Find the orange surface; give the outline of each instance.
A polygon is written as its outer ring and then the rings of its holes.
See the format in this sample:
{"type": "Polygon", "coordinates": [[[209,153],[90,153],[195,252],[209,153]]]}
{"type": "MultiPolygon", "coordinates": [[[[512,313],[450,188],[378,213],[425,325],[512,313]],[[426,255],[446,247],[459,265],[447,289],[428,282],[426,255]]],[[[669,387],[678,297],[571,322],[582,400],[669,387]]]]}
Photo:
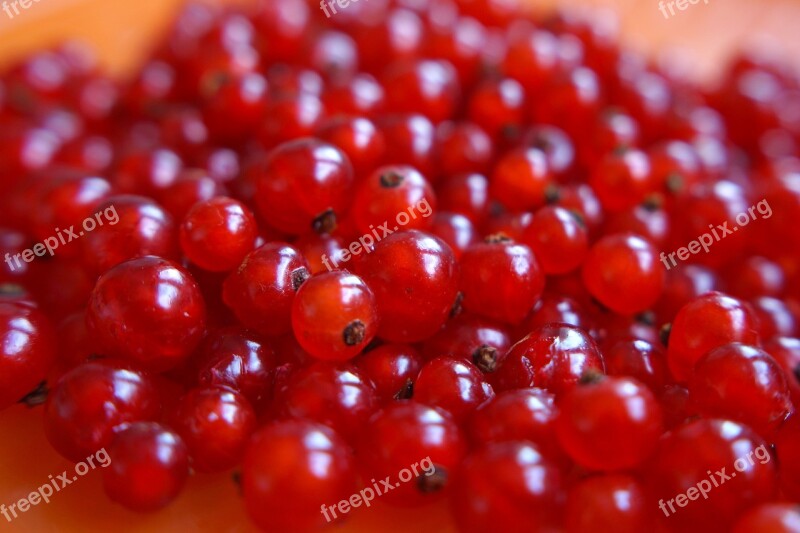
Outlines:
{"type": "MultiPolygon", "coordinates": [[[[748,46],[770,40],[780,43],[787,58],[800,66],[800,0],[710,0],[707,5],[702,2],[666,20],[659,10],[657,0],[586,1],[582,4],[610,6],[622,15],[621,27],[624,41],[654,57],[679,66],[698,79],[712,79],[739,46],[748,46]]],[[[39,0],[11,20],[0,10],[0,64],[5,64],[36,49],[56,43],[66,38],[79,38],[94,46],[103,65],[116,75],[130,72],[146,55],[153,40],[164,32],[181,2],[177,0],[39,0]]],[[[99,472],[94,470],[52,497],[50,504],[38,504],[9,524],[0,514],[0,530],[32,532],[114,531],[119,532],[161,531],[186,531],[244,532],[253,531],[245,516],[234,485],[228,476],[195,476],[181,497],[169,508],[154,515],[136,515],[109,503],[101,491],[99,472]]],[[[41,408],[31,412],[21,406],[0,413],[0,503],[9,505],[44,484],[51,474],[55,476],[73,466],[53,453],[44,439],[41,424],[41,408]]],[[[447,533],[454,530],[448,521],[446,510],[439,507],[406,513],[384,508],[379,503],[371,508],[352,511],[336,530],[345,533],[365,531],[397,532],[408,531],[447,533]]],[[[554,0],[533,3],[542,8],[554,5],[554,0]]]]}

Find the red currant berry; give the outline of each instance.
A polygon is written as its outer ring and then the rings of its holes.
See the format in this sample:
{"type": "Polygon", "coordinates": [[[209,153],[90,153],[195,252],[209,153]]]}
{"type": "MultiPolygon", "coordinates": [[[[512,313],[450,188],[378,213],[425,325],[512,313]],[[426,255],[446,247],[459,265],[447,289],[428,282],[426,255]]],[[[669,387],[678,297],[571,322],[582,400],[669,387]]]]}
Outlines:
{"type": "Polygon", "coordinates": [[[354,265],[355,270],[375,295],[381,320],[378,337],[391,342],[414,342],[422,340],[433,334],[445,323],[456,301],[457,287],[457,262],[451,249],[439,239],[422,232],[412,230],[392,234],[377,243],[373,252],[360,258],[354,265]]]}
{"type": "Polygon", "coordinates": [[[609,474],[590,477],[579,482],[570,488],[565,509],[566,524],[565,531],[569,533],[575,533],[592,530],[614,531],[620,533],[636,533],[646,529],[649,509],[646,509],[646,499],[643,488],[635,478],[622,474],[609,474]]]}
{"type": "Polygon", "coordinates": [[[105,355],[118,356],[153,370],[162,371],[176,366],[188,357],[198,345],[205,332],[206,320],[205,305],[198,286],[189,273],[174,263],[160,258],[150,256],[128,261],[113,268],[100,277],[91,294],[87,310],[87,326],[105,355]]]}
{"type": "Polygon", "coordinates": [[[158,391],[149,377],[137,371],[108,364],[88,363],[75,368],[63,376],[49,393],[44,411],[44,429],[49,442],[62,455],[73,461],[79,461],[98,450],[111,444],[118,429],[132,422],[154,420],[159,416],[161,407],[158,391]]]}
{"type": "Polygon", "coordinates": [[[139,512],[153,512],[166,506],[177,497],[184,485],[189,473],[189,459],[186,446],[178,435],[156,423],[140,422],[131,425],[118,434],[108,452],[112,464],[103,471],[103,486],[109,498],[131,510],[139,512]]]}
{"type": "Polygon", "coordinates": [[[648,388],[631,378],[619,377],[602,377],[587,375],[584,381],[563,396],[559,404],[560,414],[556,424],[556,431],[559,441],[573,460],[580,465],[591,470],[610,471],[626,470],[641,465],[654,450],[663,430],[663,423],[661,409],[655,396],[648,388]]]}
{"type": "Polygon", "coordinates": [[[257,225],[254,217],[248,208],[239,202],[230,198],[218,197],[195,205],[186,216],[181,225],[179,234],[181,247],[187,258],[193,263],[209,271],[218,272],[229,271],[240,265],[245,256],[253,249],[257,233],[257,225]]]}
{"type": "Polygon", "coordinates": [[[406,399],[412,397],[413,387],[423,363],[422,358],[417,350],[410,345],[400,344],[386,344],[366,352],[354,361],[355,365],[365,377],[369,378],[375,387],[376,395],[381,402],[387,403],[393,400],[406,399]]]}
{"type": "Polygon", "coordinates": [[[692,374],[695,365],[699,359],[713,349],[729,343],[737,342],[758,347],[759,341],[756,322],[751,310],[741,301],[718,292],[712,292],[701,296],[688,303],[680,310],[672,324],[669,335],[668,348],[668,361],[671,373],[676,380],[686,382],[692,374]]]}
{"type": "Polygon", "coordinates": [[[292,304],[291,317],[294,334],[300,345],[313,356],[322,360],[345,361],[353,358],[371,342],[378,330],[380,319],[374,294],[362,279],[346,271],[336,271],[320,274],[310,278],[299,288],[292,304]]]}
{"type": "Polygon", "coordinates": [[[651,308],[660,297],[664,287],[666,274],[657,257],[658,252],[650,242],[636,235],[630,234],[612,234],[604,237],[591,248],[582,268],[583,281],[591,294],[603,305],[620,314],[631,315],[651,308]]]}
{"type": "Polygon", "coordinates": [[[450,413],[457,422],[463,421],[473,410],[494,396],[493,388],[484,380],[482,372],[474,365],[468,361],[446,356],[442,356],[431,360],[423,366],[414,385],[413,398],[418,401],[431,406],[439,407],[450,413]]]}
{"type": "Polygon", "coordinates": [[[219,472],[232,468],[239,463],[249,436],[255,430],[256,418],[252,407],[242,394],[220,387],[190,389],[181,399],[173,415],[174,429],[181,436],[187,447],[194,469],[203,472],[219,472]]]}
{"type": "Polygon", "coordinates": [[[588,252],[588,234],[580,218],[564,208],[553,206],[547,206],[535,212],[529,226],[522,233],[521,242],[531,248],[544,272],[549,275],[565,274],[574,270],[581,265],[588,252]]]}
{"type": "Polygon", "coordinates": [[[534,255],[527,246],[515,244],[505,237],[488,237],[487,242],[474,245],[465,251],[460,260],[460,268],[461,274],[459,286],[463,295],[463,306],[467,311],[508,324],[517,324],[527,316],[544,291],[545,278],[534,255]]]}
{"type": "Polygon", "coordinates": [[[332,514],[336,511],[336,503],[350,496],[356,490],[354,458],[347,444],[328,427],[310,421],[298,420],[289,420],[271,424],[258,431],[251,439],[244,457],[242,476],[242,486],[245,505],[248,513],[258,526],[266,530],[285,531],[303,531],[321,527],[325,524],[321,508],[332,514]]]}
{"type": "Polygon", "coordinates": [[[559,396],[575,386],[580,378],[587,372],[603,373],[604,369],[603,359],[595,342],[587,333],[577,327],[564,324],[547,324],[535,330],[511,347],[507,355],[500,361],[497,371],[491,375],[491,382],[495,389],[499,391],[522,388],[537,387],[545,389],[559,396]]]}
{"type": "Polygon", "coordinates": [[[402,470],[413,464],[428,461],[431,469],[410,482],[402,484],[383,496],[390,503],[418,505],[434,500],[446,493],[450,486],[449,476],[465,456],[466,444],[458,426],[447,413],[414,401],[404,400],[389,405],[374,415],[370,422],[365,426],[358,442],[358,452],[363,464],[365,478],[383,479],[387,476],[395,477],[402,470]]]}
{"type": "Polygon", "coordinates": [[[709,417],[722,417],[747,424],[761,435],[768,437],[780,426],[793,409],[785,376],[777,362],[765,352],[757,348],[734,342],[711,350],[696,363],[689,387],[692,400],[702,414],[709,417]]]}
{"type": "Polygon", "coordinates": [[[353,169],[346,155],[334,146],[315,139],[301,139],[282,144],[271,151],[257,180],[256,198],[260,214],[268,224],[286,233],[298,235],[312,228],[319,232],[329,232],[336,227],[336,220],[349,206],[353,181],[353,169]]]}
{"type": "Polygon", "coordinates": [[[284,390],[278,398],[283,412],[291,418],[305,419],[321,423],[335,430],[337,434],[352,442],[376,410],[377,406],[373,384],[355,369],[349,366],[337,366],[326,363],[315,363],[292,374],[284,390]]]}
{"type": "Polygon", "coordinates": [[[0,302],[0,410],[9,407],[35,389],[47,376],[55,360],[56,348],[55,332],[46,317],[38,310],[24,302],[0,302]]]}
{"type": "Polygon", "coordinates": [[[232,309],[236,316],[245,326],[265,335],[275,336],[289,332],[291,328],[291,307],[297,291],[310,275],[308,263],[294,247],[280,242],[272,242],[264,245],[247,255],[238,269],[230,274],[223,284],[223,299],[226,305],[232,309]]]}
{"type": "Polygon", "coordinates": [[[487,533],[491,531],[526,532],[540,532],[547,531],[554,526],[562,506],[562,478],[558,469],[532,444],[523,442],[493,443],[470,454],[460,466],[453,480],[452,510],[460,531],[467,533],[487,533]]]}

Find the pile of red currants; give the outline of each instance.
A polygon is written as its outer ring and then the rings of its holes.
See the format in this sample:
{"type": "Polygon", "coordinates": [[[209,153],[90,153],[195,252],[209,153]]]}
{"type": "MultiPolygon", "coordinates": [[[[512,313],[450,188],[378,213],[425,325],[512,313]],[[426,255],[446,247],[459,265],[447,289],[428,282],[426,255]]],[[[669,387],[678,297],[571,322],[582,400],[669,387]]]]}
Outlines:
{"type": "Polygon", "coordinates": [[[603,531],[800,532],[800,309],[800,77],[771,59],[741,56],[717,88],[702,88],[621,48],[605,26],[569,12],[534,17],[517,0],[374,0],[353,3],[329,17],[307,0],[267,0],[252,12],[190,5],[134,78],[123,82],[105,76],[82,48],[70,44],[29,58],[0,75],[0,408],[26,402],[58,453],[77,462],[106,447],[112,462],[101,474],[108,498],[138,512],[158,511],[178,495],[190,475],[232,471],[251,519],[267,531],[305,531],[327,526],[325,509],[427,458],[435,470],[388,491],[379,503],[413,507],[446,500],[460,532],[603,531]],[[675,266],[662,258],[757,204],[771,213],[675,266]],[[68,229],[75,236],[48,255],[41,244],[68,229]],[[117,220],[81,228],[112,210],[117,220]]]}

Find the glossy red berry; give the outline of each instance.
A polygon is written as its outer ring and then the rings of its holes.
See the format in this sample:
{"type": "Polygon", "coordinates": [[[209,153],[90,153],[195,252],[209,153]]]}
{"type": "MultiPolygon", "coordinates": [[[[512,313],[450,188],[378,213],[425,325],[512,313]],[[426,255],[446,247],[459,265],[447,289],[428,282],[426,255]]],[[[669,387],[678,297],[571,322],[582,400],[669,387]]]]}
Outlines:
{"type": "Polygon", "coordinates": [[[310,278],[300,286],[292,304],[291,318],[293,331],[300,345],[313,356],[321,360],[342,361],[352,359],[371,342],[379,328],[380,320],[375,295],[361,278],[346,271],[325,272],[310,278]]]}
{"type": "Polygon", "coordinates": [[[405,113],[420,113],[436,124],[451,117],[457,106],[460,89],[455,69],[448,61],[423,59],[415,62],[404,62],[390,67],[382,79],[386,92],[386,103],[394,112],[405,113]]]}
{"type": "Polygon", "coordinates": [[[663,431],[663,423],[661,409],[655,396],[648,388],[635,380],[628,378],[609,377],[605,378],[588,375],[583,382],[564,395],[559,403],[560,413],[555,426],[559,441],[573,460],[580,465],[591,470],[616,471],[633,468],[643,463],[653,451],[663,431]]]}
{"type": "Polygon", "coordinates": [[[711,350],[696,363],[689,385],[692,400],[702,414],[709,417],[720,417],[738,421],[754,429],[761,435],[769,437],[794,410],[783,371],[775,360],[763,350],[734,342],[711,350]]]}
{"type": "Polygon", "coordinates": [[[181,248],[188,259],[193,263],[209,271],[220,272],[229,271],[240,265],[245,256],[253,249],[258,230],[254,216],[247,207],[235,200],[222,196],[197,204],[191,209],[182,222],[179,233],[181,248]]]}
{"type": "Polygon", "coordinates": [[[547,206],[534,213],[529,225],[522,231],[521,242],[531,248],[544,273],[551,275],[565,274],[572,271],[581,265],[588,252],[588,233],[580,218],[564,208],[553,206],[547,206]]]}
{"type": "Polygon", "coordinates": [[[399,486],[382,496],[386,500],[398,504],[417,505],[436,500],[449,491],[452,474],[466,453],[466,442],[458,426],[447,413],[411,400],[404,400],[389,405],[374,415],[370,422],[364,427],[358,443],[358,452],[361,459],[364,476],[368,479],[383,479],[387,476],[396,477],[400,471],[424,460],[430,462],[429,471],[399,486]]]}
{"type": "Polygon", "coordinates": [[[470,454],[460,466],[453,480],[454,493],[451,499],[451,507],[460,531],[472,533],[486,533],[497,530],[519,532],[526,531],[533,532],[546,531],[555,525],[563,503],[561,474],[551,461],[545,458],[535,445],[523,442],[493,443],[470,454]]]}
{"type": "Polygon", "coordinates": [[[613,234],[604,237],[591,248],[582,268],[583,281],[591,294],[603,305],[620,314],[631,315],[648,309],[654,305],[663,291],[665,280],[665,270],[657,258],[658,252],[650,242],[634,234],[613,234]]]}
{"type": "Polygon", "coordinates": [[[300,531],[320,527],[326,523],[324,516],[321,511],[322,506],[334,505],[356,492],[355,473],[355,461],[349,448],[342,439],[326,426],[305,420],[288,420],[269,424],[260,430],[252,437],[245,454],[242,475],[242,487],[245,506],[249,515],[259,527],[272,530],[289,531],[300,531]]]}
{"type": "Polygon", "coordinates": [[[128,195],[109,197],[95,208],[96,213],[102,212],[107,219],[106,223],[85,234],[80,241],[82,248],[82,258],[88,269],[98,275],[127,260],[148,255],[155,255],[168,259],[173,259],[178,257],[177,229],[171,216],[159,205],[145,197],[128,195]]]}
{"type": "Polygon", "coordinates": [[[57,343],[54,330],[46,317],[37,309],[25,302],[0,301],[0,409],[4,409],[12,405],[34,390],[47,376],[55,360],[57,343]]]}
{"type": "Polygon", "coordinates": [[[490,180],[490,195],[511,211],[531,210],[543,206],[546,201],[549,188],[554,185],[554,180],[548,165],[547,157],[544,152],[536,148],[519,148],[507,152],[496,164],[490,180]]]}
{"type": "Polygon", "coordinates": [[[423,363],[422,358],[418,351],[412,346],[403,344],[384,344],[365,353],[355,360],[354,363],[361,373],[373,383],[377,398],[384,403],[394,400],[407,399],[413,396],[413,387],[423,363]]]}
{"type": "Polygon", "coordinates": [[[415,342],[426,338],[435,332],[445,323],[456,301],[457,287],[457,263],[452,250],[439,239],[422,232],[413,230],[394,233],[377,243],[372,253],[362,256],[353,265],[356,272],[375,294],[381,322],[377,337],[392,342],[415,342]]]}
{"type": "Polygon", "coordinates": [[[664,435],[648,468],[647,482],[650,505],[658,506],[660,511],[657,515],[661,524],[692,529],[727,527],[747,508],[770,500],[777,490],[776,466],[766,442],[750,429],[735,422],[718,419],[703,419],[690,422],[664,435]]]}
{"type": "Polygon", "coordinates": [[[90,296],[87,312],[87,324],[90,334],[94,336],[104,355],[117,356],[151,369],[159,371],[174,367],[186,359],[198,345],[205,332],[206,322],[206,308],[199,288],[189,273],[174,263],[157,257],[150,256],[128,261],[115,267],[99,278],[90,296]]]}
{"type": "Polygon", "coordinates": [[[605,365],[608,376],[624,376],[631,377],[646,385],[654,392],[658,392],[670,381],[667,363],[666,351],[660,344],[641,339],[627,339],[612,343],[609,348],[603,351],[605,365]]]}
{"type": "Polygon", "coordinates": [[[501,361],[495,373],[491,375],[491,382],[497,391],[534,387],[542,388],[559,396],[573,388],[584,374],[588,372],[604,373],[604,365],[602,356],[594,340],[584,331],[577,327],[564,324],[547,324],[535,330],[512,346],[507,354],[501,361]]]}
{"type": "Polygon", "coordinates": [[[460,273],[459,287],[463,296],[463,308],[478,315],[512,325],[521,322],[528,314],[540,297],[544,289],[545,278],[533,253],[527,246],[514,243],[505,237],[490,238],[486,242],[473,245],[464,252],[460,260],[460,273]]]}
{"type": "Polygon", "coordinates": [[[647,155],[643,152],[634,149],[614,152],[606,156],[593,171],[589,182],[597,195],[604,208],[610,211],[618,211],[634,207],[645,199],[647,195],[656,189],[652,182],[650,163],[647,155]]]}
{"type": "Polygon", "coordinates": [[[172,417],[174,429],[182,438],[188,449],[193,468],[202,472],[217,472],[226,470],[235,466],[239,463],[249,436],[255,430],[256,416],[252,407],[244,396],[231,390],[219,387],[190,389],[181,399],[172,417]]]}
{"type": "Polygon", "coordinates": [[[293,418],[311,420],[324,424],[333,429],[342,437],[351,443],[377,409],[377,403],[373,384],[355,368],[345,365],[338,366],[327,363],[315,363],[292,374],[282,393],[277,400],[280,404],[282,412],[293,418]]]}
{"type": "Polygon", "coordinates": [[[88,363],[76,367],[61,378],[49,393],[44,411],[44,429],[49,442],[62,455],[73,461],[80,461],[96,451],[110,445],[119,429],[132,422],[154,420],[159,416],[161,407],[159,394],[151,378],[140,372],[113,364],[88,363]]]}
{"type": "Polygon", "coordinates": [[[352,166],[345,154],[335,146],[311,138],[287,142],[273,149],[266,160],[256,183],[256,198],[260,214],[268,224],[286,233],[298,235],[310,229],[320,232],[329,232],[336,227],[336,221],[349,207],[354,179],[352,166]]]}
{"type": "Polygon", "coordinates": [[[457,422],[464,420],[472,411],[494,396],[493,388],[484,380],[483,373],[471,362],[449,356],[442,356],[431,360],[422,367],[414,385],[413,398],[424,404],[442,408],[451,414],[457,422]]]}
{"type": "Polygon", "coordinates": [[[152,512],[163,508],[176,498],[182,489],[189,474],[189,459],[186,446],[178,435],[158,424],[150,422],[138,422],[122,430],[116,438],[108,451],[112,463],[103,471],[103,485],[106,493],[110,499],[133,511],[142,512],[152,512]]]}
{"type": "Polygon", "coordinates": [[[668,348],[668,361],[671,373],[676,380],[684,382],[689,379],[698,360],[713,349],[734,342],[757,346],[759,341],[755,319],[751,311],[743,302],[719,292],[711,292],[697,298],[688,303],[680,310],[672,324],[669,335],[668,348]]]}
{"type": "Polygon", "coordinates": [[[800,531],[800,511],[795,504],[787,503],[766,503],[750,509],[738,519],[733,528],[733,533],[751,533],[762,532],[789,533],[800,531]]]}
{"type": "Polygon", "coordinates": [[[282,242],[273,242],[263,245],[246,256],[240,267],[229,275],[223,284],[223,300],[245,326],[265,335],[279,335],[291,331],[291,307],[297,291],[310,275],[308,264],[301,254],[292,246],[282,242]]]}
{"type": "Polygon", "coordinates": [[[385,166],[377,169],[357,186],[351,211],[357,230],[363,235],[371,237],[377,232],[394,231],[401,229],[427,229],[433,224],[432,216],[437,204],[435,193],[425,178],[414,168],[406,166],[385,166]]]}
{"type": "Polygon", "coordinates": [[[646,528],[650,511],[646,506],[646,495],[641,483],[633,476],[622,474],[604,474],[583,479],[569,489],[565,511],[565,532],[574,533],[593,529],[612,530],[622,533],[636,533],[646,528]]]}

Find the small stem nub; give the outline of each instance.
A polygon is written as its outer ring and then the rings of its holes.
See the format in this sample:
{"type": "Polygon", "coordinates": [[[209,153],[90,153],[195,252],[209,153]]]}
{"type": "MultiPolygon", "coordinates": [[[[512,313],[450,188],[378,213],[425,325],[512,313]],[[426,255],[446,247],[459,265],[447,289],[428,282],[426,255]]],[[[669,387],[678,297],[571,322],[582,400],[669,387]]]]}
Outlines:
{"type": "Polygon", "coordinates": [[[463,294],[459,291],[456,296],[455,300],[451,309],[449,317],[453,318],[457,316],[461,313],[463,309],[462,305],[463,299],[463,294]]]}
{"type": "Polygon", "coordinates": [[[403,386],[394,396],[394,400],[402,400],[411,399],[413,396],[413,381],[409,378],[403,386]]]}
{"type": "Polygon", "coordinates": [[[343,334],[344,343],[348,346],[353,346],[359,344],[364,341],[366,332],[366,326],[361,320],[354,320],[345,327],[343,334]]]}
{"type": "Polygon", "coordinates": [[[328,209],[317,216],[312,223],[312,229],[318,234],[331,234],[337,227],[337,218],[333,209],[328,209]]]}
{"type": "Polygon", "coordinates": [[[380,176],[380,185],[385,188],[394,188],[398,187],[402,184],[404,180],[404,176],[398,172],[390,171],[385,173],[380,176]]]}
{"type": "Polygon", "coordinates": [[[581,376],[577,382],[581,385],[591,385],[596,384],[602,381],[606,377],[603,373],[596,370],[586,370],[581,376]]]}
{"type": "Polygon", "coordinates": [[[668,344],[672,326],[671,322],[661,327],[660,332],[659,330],[659,335],[661,342],[665,347],[669,345],[668,344]]]}
{"type": "Polygon", "coordinates": [[[507,243],[513,240],[505,233],[500,232],[493,234],[489,235],[484,239],[486,244],[492,244],[507,243]]]}
{"type": "Polygon", "coordinates": [[[49,392],[46,381],[42,381],[36,388],[21,399],[20,399],[18,403],[25,405],[30,408],[35,407],[44,403],[49,392]]]}
{"type": "Polygon", "coordinates": [[[485,373],[491,373],[496,370],[498,362],[498,352],[496,348],[486,345],[481,345],[473,354],[473,363],[485,373]]]}
{"type": "Polygon", "coordinates": [[[441,490],[446,486],[448,477],[446,470],[442,467],[434,464],[434,472],[429,475],[427,473],[417,478],[417,482],[418,490],[424,494],[428,494],[437,492],[441,490]]]}
{"type": "Polygon", "coordinates": [[[300,287],[311,275],[307,268],[302,267],[295,270],[291,273],[292,285],[296,292],[300,287]]]}

